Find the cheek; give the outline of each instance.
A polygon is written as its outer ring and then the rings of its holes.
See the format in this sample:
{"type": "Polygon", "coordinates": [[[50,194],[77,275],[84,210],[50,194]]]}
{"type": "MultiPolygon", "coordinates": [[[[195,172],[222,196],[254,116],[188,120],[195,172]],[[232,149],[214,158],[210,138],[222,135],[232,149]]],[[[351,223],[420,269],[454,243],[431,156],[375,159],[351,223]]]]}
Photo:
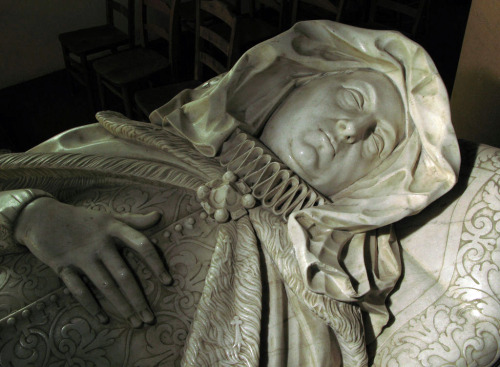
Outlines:
{"type": "Polygon", "coordinates": [[[367,155],[363,145],[364,141],[359,143],[349,146],[335,157],[335,165],[342,167],[344,179],[350,184],[363,177],[378,165],[378,155],[374,154],[367,155]]]}
{"type": "Polygon", "coordinates": [[[315,146],[304,141],[302,142],[296,142],[292,143],[291,150],[293,158],[298,162],[302,169],[306,170],[309,169],[314,169],[317,165],[319,158],[318,153],[315,146]]]}
{"type": "Polygon", "coordinates": [[[366,154],[365,150],[361,150],[353,154],[350,158],[351,162],[350,166],[352,170],[350,182],[352,183],[360,179],[370,173],[373,169],[377,167],[380,162],[379,159],[378,154],[366,154]]]}

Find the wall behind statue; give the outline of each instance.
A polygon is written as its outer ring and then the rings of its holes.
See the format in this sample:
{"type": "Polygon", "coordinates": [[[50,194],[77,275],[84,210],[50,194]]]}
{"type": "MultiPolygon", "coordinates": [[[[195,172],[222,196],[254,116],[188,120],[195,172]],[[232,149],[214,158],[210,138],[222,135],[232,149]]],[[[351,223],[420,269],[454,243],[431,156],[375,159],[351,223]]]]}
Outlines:
{"type": "Polygon", "coordinates": [[[57,37],[60,33],[105,23],[105,2],[101,0],[0,0],[0,89],[65,68],[59,42],[57,37]]]}
{"type": "Polygon", "coordinates": [[[494,0],[473,0],[470,11],[451,99],[452,118],[458,137],[495,146],[500,148],[500,67],[500,1],[494,0]]]}

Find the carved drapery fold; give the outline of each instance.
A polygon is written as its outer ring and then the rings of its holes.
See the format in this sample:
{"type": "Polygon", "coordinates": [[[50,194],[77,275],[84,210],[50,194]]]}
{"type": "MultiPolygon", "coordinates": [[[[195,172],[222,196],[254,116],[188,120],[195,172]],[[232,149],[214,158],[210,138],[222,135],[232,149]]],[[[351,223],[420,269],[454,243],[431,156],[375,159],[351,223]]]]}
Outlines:
{"type": "Polygon", "coordinates": [[[260,326],[262,306],[262,292],[260,268],[256,237],[249,219],[245,216],[237,221],[228,223],[221,226],[217,239],[216,245],[202,295],[192,325],[187,343],[182,366],[258,366],[259,362],[260,340],[260,326]]]}
{"type": "Polygon", "coordinates": [[[293,245],[287,236],[286,225],[269,211],[257,209],[250,210],[250,218],[259,237],[264,250],[268,253],[278,269],[281,276],[286,285],[301,302],[311,311],[321,319],[333,330],[338,341],[342,354],[343,365],[347,367],[357,367],[368,366],[368,362],[362,316],[360,308],[352,304],[337,301],[330,297],[316,293],[308,289],[301,276],[293,245]]]}

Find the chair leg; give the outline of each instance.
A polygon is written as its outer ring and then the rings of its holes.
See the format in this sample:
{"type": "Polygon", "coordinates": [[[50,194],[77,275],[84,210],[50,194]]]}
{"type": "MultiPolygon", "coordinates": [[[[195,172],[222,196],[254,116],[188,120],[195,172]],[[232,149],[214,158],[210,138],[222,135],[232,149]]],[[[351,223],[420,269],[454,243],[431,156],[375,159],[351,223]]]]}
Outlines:
{"type": "Polygon", "coordinates": [[[133,112],[132,99],[131,97],[129,88],[127,86],[123,86],[121,87],[122,93],[122,97],[125,109],[125,115],[131,119],[133,119],[133,112]]]}
{"type": "Polygon", "coordinates": [[[97,75],[97,80],[99,97],[101,106],[101,110],[106,110],[106,103],[103,83],[100,76],[101,75],[97,75]]]}
{"type": "Polygon", "coordinates": [[[90,107],[92,110],[92,112],[96,112],[96,108],[94,99],[94,95],[92,91],[92,83],[90,74],[91,70],[86,56],[82,56],[81,59],[82,64],[83,68],[83,76],[86,86],[87,92],[87,96],[89,103],[90,107]]]}
{"type": "Polygon", "coordinates": [[[73,77],[71,74],[71,62],[70,58],[69,51],[67,48],[62,45],[61,45],[63,56],[67,77],[68,84],[72,95],[74,95],[76,91],[75,83],[74,82],[73,77]]]}

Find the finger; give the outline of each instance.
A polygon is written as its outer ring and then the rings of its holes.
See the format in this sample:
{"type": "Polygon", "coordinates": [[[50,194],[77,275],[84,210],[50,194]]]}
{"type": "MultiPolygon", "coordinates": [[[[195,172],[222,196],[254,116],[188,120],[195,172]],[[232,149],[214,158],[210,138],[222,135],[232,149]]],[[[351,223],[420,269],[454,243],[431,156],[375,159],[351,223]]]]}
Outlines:
{"type": "Polygon", "coordinates": [[[102,311],[98,304],[93,295],[85,284],[82,280],[79,275],[69,268],[65,268],[58,274],[68,289],[74,297],[90,314],[94,316],[102,323],[107,323],[109,320],[108,316],[102,311]]]}
{"type": "Polygon", "coordinates": [[[94,263],[89,271],[86,271],[86,274],[89,279],[101,292],[106,299],[115,307],[116,311],[130,322],[132,326],[136,328],[140,327],[142,323],[135,314],[135,313],[132,307],[121,293],[112,277],[106,269],[101,263],[94,263]]]}
{"type": "Polygon", "coordinates": [[[150,323],[154,320],[154,316],[150,309],[142,292],[137,282],[129,268],[115,248],[110,246],[104,249],[101,254],[101,260],[117,283],[122,293],[144,323],[150,323]]]}
{"type": "Polygon", "coordinates": [[[146,236],[130,227],[127,226],[122,223],[117,223],[117,225],[112,229],[110,234],[117,239],[121,241],[126,245],[140,254],[140,255],[153,272],[160,280],[164,285],[171,285],[172,279],[160,257],[156,249],[146,236]]]}
{"type": "Polygon", "coordinates": [[[137,214],[127,213],[117,214],[113,214],[114,218],[136,229],[144,230],[156,224],[161,219],[161,215],[158,211],[154,211],[147,214],[137,214]]]}

